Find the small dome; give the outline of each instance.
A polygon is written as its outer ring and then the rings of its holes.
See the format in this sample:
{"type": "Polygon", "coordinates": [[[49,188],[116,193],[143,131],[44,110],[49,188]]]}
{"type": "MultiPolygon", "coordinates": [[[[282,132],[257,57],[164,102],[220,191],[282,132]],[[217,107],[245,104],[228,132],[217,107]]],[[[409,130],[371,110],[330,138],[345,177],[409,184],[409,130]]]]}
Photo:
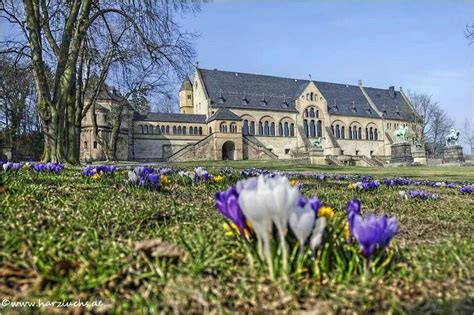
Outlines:
{"type": "Polygon", "coordinates": [[[180,88],[180,91],[192,91],[192,84],[188,76],[186,74],[186,77],[184,79],[180,88]]]}

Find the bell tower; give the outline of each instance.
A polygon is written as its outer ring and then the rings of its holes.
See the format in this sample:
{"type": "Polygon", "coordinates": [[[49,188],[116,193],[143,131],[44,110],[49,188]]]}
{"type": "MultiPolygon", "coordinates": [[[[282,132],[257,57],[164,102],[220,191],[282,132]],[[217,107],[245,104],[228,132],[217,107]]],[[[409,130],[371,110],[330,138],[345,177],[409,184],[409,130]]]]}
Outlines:
{"type": "Polygon", "coordinates": [[[193,114],[194,112],[193,101],[193,93],[192,84],[188,76],[186,75],[179,91],[179,101],[180,113],[185,114],[193,114]]]}

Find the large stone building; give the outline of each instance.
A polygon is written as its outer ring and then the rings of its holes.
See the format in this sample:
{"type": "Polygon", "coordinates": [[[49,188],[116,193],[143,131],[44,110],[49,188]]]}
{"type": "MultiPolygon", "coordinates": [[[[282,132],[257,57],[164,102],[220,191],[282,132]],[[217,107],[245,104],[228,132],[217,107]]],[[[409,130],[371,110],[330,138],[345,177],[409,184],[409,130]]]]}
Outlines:
{"type": "MultiPolygon", "coordinates": [[[[387,89],[364,87],[361,81],[356,85],[341,84],[225,71],[196,68],[193,80],[185,78],[179,92],[180,113],[138,113],[127,107],[123,112],[117,150],[118,158],[123,160],[156,161],[268,159],[309,159],[315,150],[323,157],[319,162],[333,164],[380,165],[390,158],[393,133],[400,125],[409,125],[409,141],[414,145],[419,126],[416,122],[416,113],[402,89],[398,91],[392,86],[387,89]]],[[[95,109],[100,133],[108,136],[111,127],[107,117],[112,106],[122,100],[114,90],[106,89],[100,96],[95,109]]],[[[90,112],[83,121],[82,144],[82,157],[86,160],[99,160],[105,157],[94,136],[90,112]]]]}

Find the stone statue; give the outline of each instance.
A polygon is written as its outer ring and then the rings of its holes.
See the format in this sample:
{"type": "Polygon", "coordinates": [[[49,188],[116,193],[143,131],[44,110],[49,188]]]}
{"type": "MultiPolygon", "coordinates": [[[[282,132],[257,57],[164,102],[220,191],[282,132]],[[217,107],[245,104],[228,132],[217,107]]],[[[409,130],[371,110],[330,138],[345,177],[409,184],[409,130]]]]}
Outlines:
{"type": "Polygon", "coordinates": [[[408,126],[406,126],[400,125],[397,130],[396,129],[394,133],[395,141],[397,143],[407,142],[408,138],[408,126]]]}
{"type": "Polygon", "coordinates": [[[446,137],[445,138],[446,142],[446,146],[454,146],[458,145],[458,140],[461,132],[453,127],[451,127],[450,131],[446,137]]]}
{"type": "Polygon", "coordinates": [[[315,139],[310,139],[310,142],[312,146],[317,147],[322,147],[322,139],[323,138],[319,137],[315,139]]]}
{"type": "Polygon", "coordinates": [[[415,138],[414,143],[416,148],[422,148],[423,146],[421,141],[417,138],[415,138]]]}

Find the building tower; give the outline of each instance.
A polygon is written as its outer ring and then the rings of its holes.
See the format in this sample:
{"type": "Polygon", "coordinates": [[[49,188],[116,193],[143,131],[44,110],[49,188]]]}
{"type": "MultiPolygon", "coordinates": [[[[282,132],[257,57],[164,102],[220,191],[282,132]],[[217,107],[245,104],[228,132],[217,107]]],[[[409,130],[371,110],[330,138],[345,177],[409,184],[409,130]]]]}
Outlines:
{"type": "Polygon", "coordinates": [[[192,84],[188,76],[186,75],[179,91],[179,101],[180,113],[185,114],[193,114],[194,112],[193,101],[193,95],[192,84]]]}

